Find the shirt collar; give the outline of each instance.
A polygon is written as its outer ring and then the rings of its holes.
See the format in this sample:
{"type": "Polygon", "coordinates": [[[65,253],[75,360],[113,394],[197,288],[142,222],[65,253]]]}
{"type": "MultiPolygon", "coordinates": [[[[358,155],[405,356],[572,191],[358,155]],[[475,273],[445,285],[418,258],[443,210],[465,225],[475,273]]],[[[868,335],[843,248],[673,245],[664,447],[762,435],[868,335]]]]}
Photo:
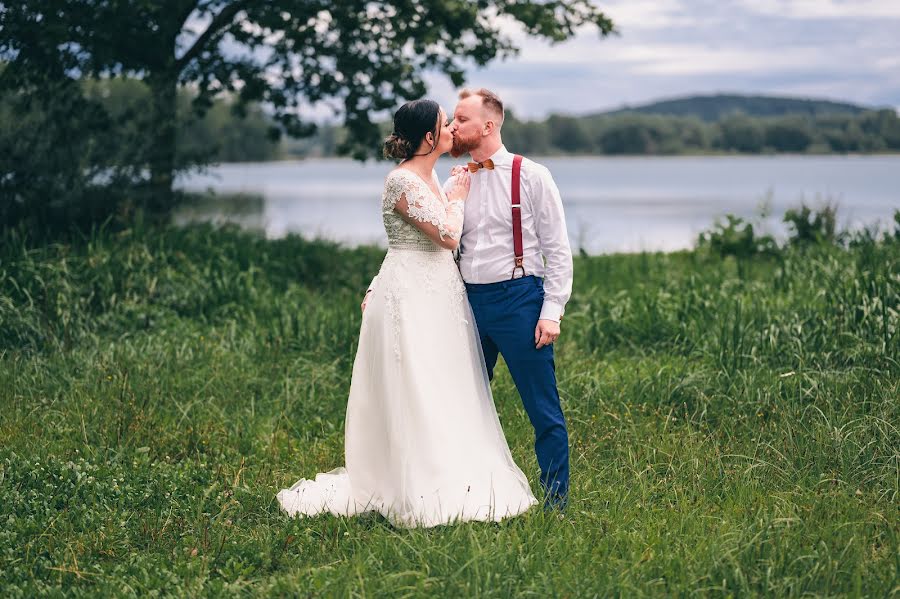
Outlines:
{"type": "Polygon", "coordinates": [[[513,154],[506,149],[504,145],[501,145],[499,149],[491,156],[489,157],[493,162],[497,166],[506,166],[512,164],[513,154]]]}

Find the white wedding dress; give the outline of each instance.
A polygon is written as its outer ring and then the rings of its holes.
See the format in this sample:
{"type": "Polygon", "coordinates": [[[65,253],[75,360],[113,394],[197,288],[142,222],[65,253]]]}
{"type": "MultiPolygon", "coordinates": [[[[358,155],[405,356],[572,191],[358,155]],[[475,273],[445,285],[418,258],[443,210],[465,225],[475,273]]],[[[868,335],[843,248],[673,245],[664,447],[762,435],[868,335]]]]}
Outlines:
{"type": "MultiPolygon", "coordinates": [[[[463,202],[435,196],[425,181],[413,172],[398,167],[387,176],[382,202],[383,220],[390,244],[364,311],[357,353],[354,362],[345,423],[345,466],[316,476],[314,480],[303,479],[276,494],[281,508],[290,515],[311,515],[327,512],[337,515],[351,515],[375,510],[399,527],[433,526],[467,520],[497,521],[523,512],[536,503],[527,480],[513,460],[495,410],[476,328],[464,286],[451,252],[434,244],[420,229],[403,220],[393,207],[405,195],[409,218],[435,225],[442,235],[458,239],[462,231],[463,202]]],[[[434,185],[440,190],[440,183],[433,172],[434,185]]]]}

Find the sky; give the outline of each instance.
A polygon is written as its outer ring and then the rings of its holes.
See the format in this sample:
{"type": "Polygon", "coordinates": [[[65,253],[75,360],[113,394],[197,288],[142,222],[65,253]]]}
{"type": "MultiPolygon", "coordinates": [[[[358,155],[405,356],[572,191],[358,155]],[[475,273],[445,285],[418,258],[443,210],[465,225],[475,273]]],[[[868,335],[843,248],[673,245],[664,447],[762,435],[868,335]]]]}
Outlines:
{"type": "MultiPolygon", "coordinates": [[[[598,0],[597,4],[615,23],[621,35],[600,39],[596,33],[586,32],[567,42],[554,45],[525,36],[517,28],[507,27],[522,49],[519,56],[481,68],[469,68],[466,85],[491,87],[520,118],[542,118],[551,113],[583,114],[691,94],[733,93],[822,98],[874,106],[900,107],[900,0],[598,0]]],[[[430,96],[452,106],[456,96],[448,78],[431,73],[428,77],[430,96]]]]}

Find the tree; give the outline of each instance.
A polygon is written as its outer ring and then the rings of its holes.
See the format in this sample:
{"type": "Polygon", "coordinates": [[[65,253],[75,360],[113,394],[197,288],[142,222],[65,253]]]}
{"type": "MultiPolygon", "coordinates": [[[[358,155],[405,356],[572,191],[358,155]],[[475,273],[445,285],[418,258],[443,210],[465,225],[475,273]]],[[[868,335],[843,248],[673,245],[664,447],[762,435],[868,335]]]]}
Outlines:
{"type": "Polygon", "coordinates": [[[762,151],[765,139],[763,130],[759,122],[742,114],[738,113],[721,120],[720,124],[723,149],[732,149],[740,152],[755,153],[762,151]]]}
{"type": "Polygon", "coordinates": [[[552,146],[564,152],[589,152],[592,148],[592,141],[582,122],[576,117],[553,114],[547,120],[547,128],[552,146]]]}
{"type": "Polygon", "coordinates": [[[598,143],[606,154],[646,154],[650,153],[652,142],[648,131],[640,119],[631,114],[625,116],[612,119],[599,135],[598,143]]]}
{"type": "Polygon", "coordinates": [[[565,40],[584,27],[594,27],[602,37],[614,31],[612,22],[588,0],[477,0],[384,1],[260,0],[23,0],[0,4],[0,59],[10,63],[0,76],[0,91],[39,91],[45,73],[71,78],[125,75],[142,79],[150,86],[152,99],[144,121],[148,140],[147,164],[153,189],[150,211],[163,212],[170,207],[176,156],[176,107],[178,86],[191,86],[196,92],[192,107],[201,114],[222,91],[232,93],[239,107],[260,101],[270,108],[279,127],[271,134],[310,135],[315,128],[299,114],[303,104],[325,102],[335,106],[350,134],[340,150],[361,159],[378,147],[379,132],[372,116],[396,105],[400,99],[418,98],[426,92],[422,74],[429,69],[445,73],[460,86],[467,61],[482,65],[518,51],[503,24],[517,21],[528,34],[556,42],[565,40]]]}
{"type": "Polygon", "coordinates": [[[31,88],[0,94],[0,223],[13,224],[28,219],[42,228],[49,223],[59,223],[64,228],[70,225],[102,221],[111,213],[109,199],[97,191],[94,182],[103,178],[111,189],[130,174],[114,167],[119,148],[132,144],[112,138],[113,129],[110,117],[100,103],[87,97],[78,82],[49,73],[39,82],[35,82],[31,88]]]}
{"type": "Polygon", "coordinates": [[[776,151],[781,152],[803,152],[808,148],[813,139],[812,130],[806,118],[789,116],[776,119],[766,124],[765,129],[765,143],[776,151]]]}
{"type": "Polygon", "coordinates": [[[894,110],[882,109],[884,110],[872,111],[862,114],[859,120],[861,129],[869,136],[873,139],[875,147],[873,149],[877,151],[888,148],[893,149],[900,149],[900,119],[894,110]]]}
{"type": "Polygon", "coordinates": [[[552,151],[550,143],[550,133],[548,129],[547,121],[520,121],[512,110],[506,109],[502,131],[504,143],[510,148],[526,149],[531,156],[540,156],[552,151]]]}

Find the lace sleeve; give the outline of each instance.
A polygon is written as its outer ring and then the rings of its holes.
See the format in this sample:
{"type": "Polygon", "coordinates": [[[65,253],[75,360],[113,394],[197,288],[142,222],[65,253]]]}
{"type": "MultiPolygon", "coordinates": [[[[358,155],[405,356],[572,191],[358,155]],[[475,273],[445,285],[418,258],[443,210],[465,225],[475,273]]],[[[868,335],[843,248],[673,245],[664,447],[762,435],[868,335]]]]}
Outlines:
{"type": "Polygon", "coordinates": [[[382,207],[384,211],[388,211],[393,210],[395,206],[405,191],[405,182],[403,178],[392,172],[386,180],[382,198],[382,207]]]}
{"type": "Polygon", "coordinates": [[[407,213],[409,217],[423,223],[430,223],[436,227],[441,238],[459,239],[461,235],[464,212],[464,203],[460,200],[444,203],[434,198],[432,193],[432,198],[413,197],[412,202],[407,196],[407,213]]]}
{"type": "Polygon", "coordinates": [[[449,238],[458,241],[461,237],[464,214],[464,204],[463,200],[446,201],[441,197],[436,197],[428,185],[415,174],[399,170],[393,172],[386,181],[382,207],[386,210],[392,210],[396,207],[408,220],[434,226],[441,240],[449,238]]]}

